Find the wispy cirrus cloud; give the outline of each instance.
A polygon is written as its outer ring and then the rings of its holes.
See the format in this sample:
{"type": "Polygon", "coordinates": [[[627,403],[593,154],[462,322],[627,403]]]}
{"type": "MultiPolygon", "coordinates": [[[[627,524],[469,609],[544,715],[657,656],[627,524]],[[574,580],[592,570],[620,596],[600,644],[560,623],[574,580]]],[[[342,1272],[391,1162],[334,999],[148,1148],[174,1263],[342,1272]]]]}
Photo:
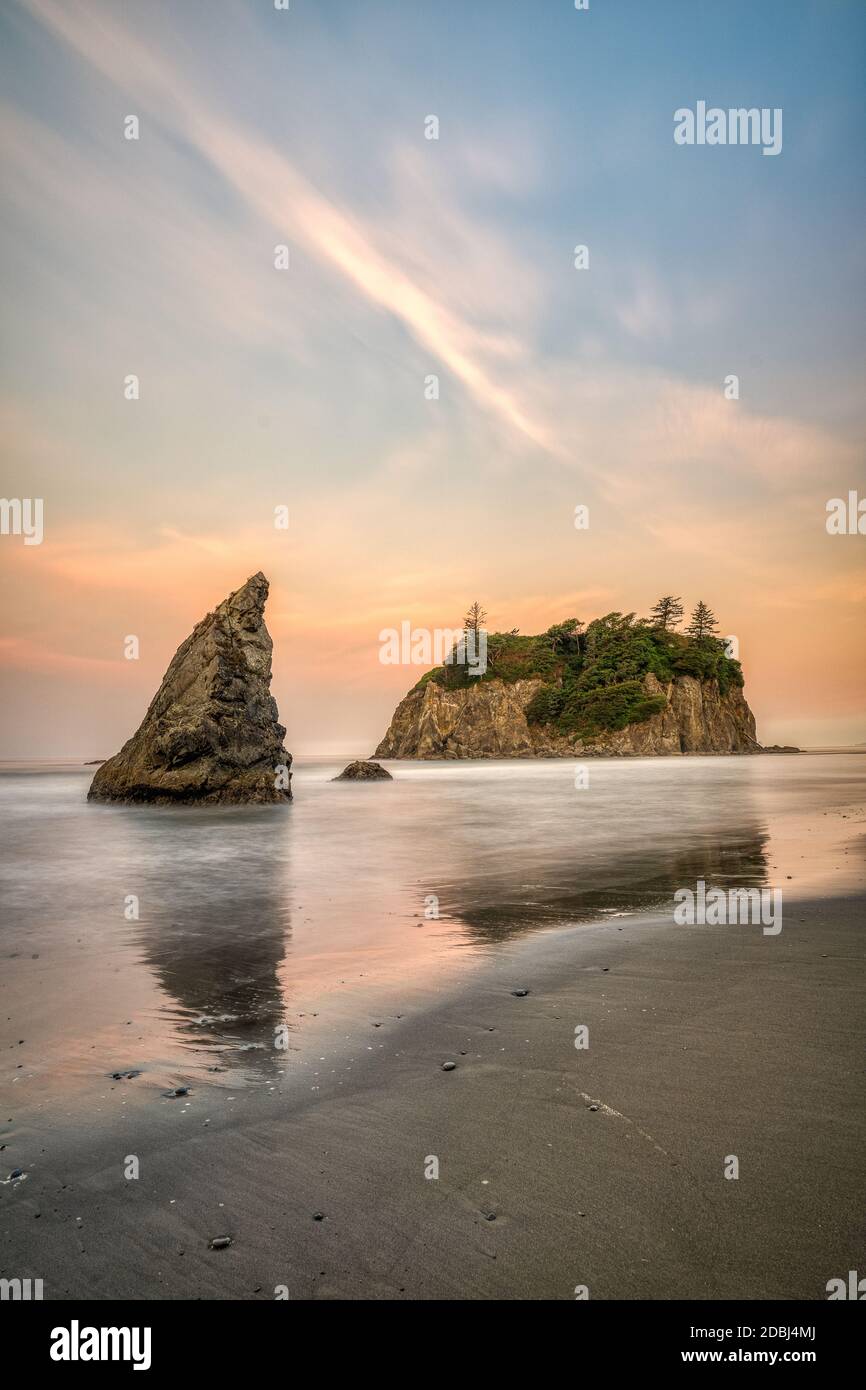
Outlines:
{"type": "Polygon", "coordinates": [[[153,120],[189,141],[258,216],[274,228],[287,228],[302,247],[342,275],[371,303],[390,313],[461,382],[477,403],[535,446],[553,455],[559,452],[554,433],[525,409],[517,392],[493,376],[480,357],[477,331],[376,247],[373,230],[362,217],[337,206],[315,188],[287,158],[250,131],[226,120],[205,94],[194,89],[187,74],[177,68],[165,52],[155,53],[107,14],[72,0],[61,5],[49,0],[21,0],[33,16],[75,52],[81,61],[123,87],[127,99],[136,101],[153,120]]]}

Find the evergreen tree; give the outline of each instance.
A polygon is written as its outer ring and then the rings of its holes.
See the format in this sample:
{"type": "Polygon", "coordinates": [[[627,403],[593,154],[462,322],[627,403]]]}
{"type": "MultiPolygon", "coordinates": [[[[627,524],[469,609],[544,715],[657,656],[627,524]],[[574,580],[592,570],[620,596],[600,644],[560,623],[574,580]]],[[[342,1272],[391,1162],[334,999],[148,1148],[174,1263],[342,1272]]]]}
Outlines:
{"type": "Polygon", "coordinates": [[[478,634],[487,618],[487,613],[477,601],[473,601],[463,621],[464,630],[474,632],[476,639],[476,644],[478,634]]]}
{"type": "Polygon", "coordinates": [[[679,597],[669,596],[663,596],[651,610],[651,617],[653,625],[664,630],[676,628],[682,620],[683,614],[683,606],[679,597]]]}
{"type": "Polygon", "coordinates": [[[715,637],[718,627],[718,623],[711,609],[702,601],[698,601],[686,631],[688,636],[696,642],[704,642],[715,637]]]}

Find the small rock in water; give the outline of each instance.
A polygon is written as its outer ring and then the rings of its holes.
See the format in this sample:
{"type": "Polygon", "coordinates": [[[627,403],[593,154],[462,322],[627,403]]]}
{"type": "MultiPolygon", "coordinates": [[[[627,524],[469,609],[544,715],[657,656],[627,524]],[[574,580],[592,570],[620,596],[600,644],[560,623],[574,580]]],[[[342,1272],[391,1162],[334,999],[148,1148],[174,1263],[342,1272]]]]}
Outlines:
{"type": "Polygon", "coordinates": [[[452,1061],[443,1062],[441,1070],[445,1071],[451,1071],[456,1069],[456,1064],[452,1061]]]}
{"type": "Polygon", "coordinates": [[[222,1237],[213,1238],[209,1243],[209,1248],[212,1250],[224,1249],[228,1247],[232,1244],[232,1238],[229,1236],[220,1236],[222,1237]]]}
{"type": "Polygon", "coordinates": [[[594,1112],[598,1111],[599,1107],[597,1104],[590,1104],[588,1108],[590,1111],[594,1112]]]}
{"type": "Polygon", "coordinates": [[[10,1180],[14,1180],[23,1176],[23,1170],[19,1168],[13,1170],[10,1174],[10,1180]]]}
{"type": "Polygon", "coordinates": [[[377,763],[369,760],[359,760],[349,764],[338,777],[332,779],[333,781],[348,780],[393,780],[391,774],[377,763]]]}
{"type": "Polygon", "coordinates": [[[514,997],[523,997],[527,996],[531,992],[525,988],[521,988],[510,991],[514,997]]]}

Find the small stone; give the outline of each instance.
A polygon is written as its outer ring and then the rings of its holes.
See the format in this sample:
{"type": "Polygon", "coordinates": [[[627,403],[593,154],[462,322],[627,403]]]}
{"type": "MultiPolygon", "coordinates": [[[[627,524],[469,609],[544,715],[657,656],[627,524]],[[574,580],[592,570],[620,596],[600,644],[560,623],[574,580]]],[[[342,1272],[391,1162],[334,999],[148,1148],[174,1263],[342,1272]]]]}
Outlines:
{"type": "Polygon", "coordinates": [[[319,1222],[325,1220],[324,1213],[318,1211],[313,1213],[313,1220],[319,1222]]]}
{"type": "Polygon", "coordinates": [[[351,780],[356,781],[383,780],[393,780],[391,774],[377,763],[370,760],[358,760],[349,764],[338,777],[331,779],[333,781],[351,780]]]}
{"type": "Polygon", "coordinates": [[[212,1250],[218,1250],[228,1248],[232,1243],[232,1238],[229,1236],[220,1236],[222,1237],[213,1238],[209,1243],[209,1248],[212,1250]]]}
{"type": "Polygon", "coordinates": [[[10,1180],[14,1180],[23,1176],[23,1171],[19,1168],[15,1168],[10,1174],[10,1180]]]}
{"type": "Polygon", "coordinates": [[[456,1064],[452,1061],[443,1062],[441,1070],[445,1071],[452,1071],[456,1068],[456,1064]]]}
{"type": "Polygon", "coordinates": [[[510,991],[514,997],[526,997],[530,993],[529,989],[521,988],[510,991]]]}
{"type": "Polygon", "coordinates": [[[600,1107],[596,1104],[590,1104],[588,1108],[591,1112],[597,1112],[600,1107]]]}

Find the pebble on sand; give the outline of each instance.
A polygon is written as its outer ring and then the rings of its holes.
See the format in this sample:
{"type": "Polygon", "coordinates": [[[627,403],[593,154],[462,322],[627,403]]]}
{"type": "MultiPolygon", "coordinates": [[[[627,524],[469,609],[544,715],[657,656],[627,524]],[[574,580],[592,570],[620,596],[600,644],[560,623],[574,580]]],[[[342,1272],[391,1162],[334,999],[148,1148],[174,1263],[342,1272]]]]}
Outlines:
{"type": "Polygon", "coordinates": [[[209,1247],[212,1250],[224,1249],[228,1247],[232,1244],[232,1238],[229,1236],[221,1236],[210,1240],[209,1247]]]}
{"type": "Polygon", "coordinates": [[[521,988],[510,991],[514,997],[525,997],[530,993],[529,989],[521,988]]]}
{"type": "Polygon", "coordinates": [[[443,1062],[441,1070],[445,1071],[451,1071],[456,1069],[456,1064],[452,1061],[443,1062]]]}

